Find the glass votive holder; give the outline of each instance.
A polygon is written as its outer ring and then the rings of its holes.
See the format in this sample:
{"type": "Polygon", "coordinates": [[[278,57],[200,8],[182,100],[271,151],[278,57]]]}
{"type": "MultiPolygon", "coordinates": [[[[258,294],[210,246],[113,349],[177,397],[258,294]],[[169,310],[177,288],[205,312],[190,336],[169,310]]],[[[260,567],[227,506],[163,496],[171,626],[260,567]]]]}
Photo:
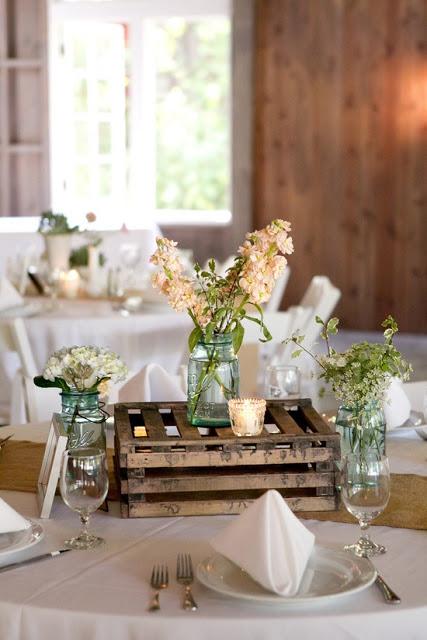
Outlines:
{"type": "Polygon", "coordinates": [[[298,396],[300,393],[300,380],[301,376],[298,367],[286,365],[271,365],[266,368],[265,381],[265,393],[267,398],[276,399],[285,399],[291,396],[298,396]]]}
{"type": "Polygon", "coordinates": [[[266,408],[266,403],[265,399],[247,398],[242,399],[232,399],[228,401],[228,406],[230,418],[231,426],[234,434],[240,437],[245,436],[255,436],[260,434],[263,428],[266,408]]]}

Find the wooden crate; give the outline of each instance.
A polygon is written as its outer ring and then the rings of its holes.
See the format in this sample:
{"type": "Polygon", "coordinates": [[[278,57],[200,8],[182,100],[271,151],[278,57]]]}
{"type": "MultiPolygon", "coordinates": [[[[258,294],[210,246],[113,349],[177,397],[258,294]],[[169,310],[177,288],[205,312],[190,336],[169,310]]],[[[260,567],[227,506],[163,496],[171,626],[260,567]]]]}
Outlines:
{"type": "Polygon", "coordinates": [[[268,489],[277,489],[294,511],[333,510],[338,508],[337,494],[335,486],[336,462],[340,457],[340,439],[314,410],[309,399],[268,401],[264,429],[258,437],[236,437],[230,428],[206,429],[200,431],[187,422],[185,403],[123,403],[115,405],[115,462],[117,481],[120,492],[122,517],[203,515],[240,513],[255,499],[268,489]],[[135,437],[135,427],[144,427],[145,435],[135,437]]]}

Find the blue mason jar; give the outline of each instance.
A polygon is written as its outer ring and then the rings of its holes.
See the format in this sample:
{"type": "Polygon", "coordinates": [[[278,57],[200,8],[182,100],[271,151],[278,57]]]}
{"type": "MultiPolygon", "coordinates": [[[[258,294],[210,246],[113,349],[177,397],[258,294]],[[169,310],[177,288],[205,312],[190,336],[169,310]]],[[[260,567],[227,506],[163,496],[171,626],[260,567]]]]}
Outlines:
{"type": "Polygon", "coordinates": [[[105,422],[106,415],[99,405],[99,392],[87,392],[71,391],[61,393],[61,400],[62,404],[61,417],[68,435],[68,448],[89,447],[94,447],[102,450],[106,450],[105,422]]]}
{"type": "Polygon", "coordinates": [[[239,362],[233,348],[231,334],[216,334],[208,341],[203,339],[198,342],[190,356],[188,370],[188,388],[187,413],[189,422],[194,426],[209,426],[216,427],[229,426],[228,400],[239,396],[239,362]]]}
{"type": "Polygon", "coordinates": [[[386,424],[385,415],[380,401],[372,401],[363,406],[354,406],[350,407],[342,406],[339,407],[336,419],[336,431],[341,434],[341,453],[342,457],[350,453],[361,453],[370,451],[384,455],[385,453],[385,436],[386,424]]]}

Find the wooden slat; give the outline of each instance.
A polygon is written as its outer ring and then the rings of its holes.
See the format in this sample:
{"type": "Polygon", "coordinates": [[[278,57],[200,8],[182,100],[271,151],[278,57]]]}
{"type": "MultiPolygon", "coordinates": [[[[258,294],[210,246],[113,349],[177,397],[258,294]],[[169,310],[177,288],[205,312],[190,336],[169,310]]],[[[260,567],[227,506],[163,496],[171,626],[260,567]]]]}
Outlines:
{"type": "Polygon", "coordinates": [[[149,439],[164,440],[168,440],[168,438],[163,421],[161,415],[156,408],[142,408],[142,414],[149,439]]]}
{"type": "Polygon", "coordinates": [[[278,427],[284,434],[289,435],[303,435],[306,433],[298,425],[289,414],[281,405],[268,404],[268,410],[275,422],[278,427]]]}
{"type": "Polygon", "coordinates": [[[121,485],[122,493],[138,494],[159,493],[227,490],[231,487],[235,490],[255,490],[261,487],[266,490],[271,489],[313,487],[334,488],[334,472],[287,473],[283,472],[269,473],[260,472],[255,474],[246,473],[240,474],[228,473],[226,469],[223,475],[204,474],[200,476],[192,474],[167,477],[146,477],[145,479],[131,478],[121,485]]]}
{"type": "Polygon", "coordinates": [[[310,406],[308,407],[301,407],[300,410],[314,432],[325,435],[329,435],[333,433],[331,429],[328,425],[314,409],[314,408],[310,406]]]}
{"type": "MultiPolygon", "coordinates": [[[[215,451],[191,452],[191,458],[184,452],[159,453],[155,452],[142,453],[127,453],[125,465],[128,469],[158,467],[180,467],[221,466],[234,465],[238,466],[251,465],[309,463],[327,461],[331,459],[333,453],[331,449],[326,447],[318,448],[290,449],[275,449],[262,451],[256,450],[230,451],[215,451]]],[[[123,459],[121,455],[121,467],[123,459]]]]}
{"type": "MultiPolygon", "coordinates": [[[[299,443],[314,444],[316,447],[318,442],[335,443],[339,441],[339,434],[331,433],[328,435],[308,433],[303,433],[302,435],[277,433],[263,435],[263,433],[258,436],[235,437],[237,444],[240,446],[245,444],[250,445],[264,444],[269,445],[279,445],[299,443]]],[[[204,445],[214,446],[229,445],[230,438],[223,438],[217,436],[202,436],[201,439],[204,445]]],[[[165,445],[163,440],[154,440],[147,438],[140,438],[132,441],[132,446],[137,445],[145,448],[165,445]]],[[[194,444],[194,440],[183,439],[170,436],[168,442],[170,447],[186,447],[194,444]]],[[[121,444],[122,449],[126,447],[121,442],[121,444]]]]}
{"type": "Polygon", "coordinates": [[[122,404],[115,404],[114,409],[114,414],[115,432],[117,436],[118,440],[120,444],[127,443],[131,440],[133,441],[134,439],[128,411],[126,405],[122,404]]]}
{"type": "MultiPolygon", "coordinates": [[[[237,500],[218,499],[209,501],[203,500],[149,503],[145,502],[133,502],[129,504],[129,517],[151,517],[178,516],[232,514],[241,514],[253,501],[253,499],[237,500]]],[[[336,501],[335,497],[330,496],[320,497],[285,498],[288,505],[293,511],[328,511],[336,509],[336,501]]]]}
{"type": "Polygon", "coordinates": [[[219,438],[226,439],[236,439],[236,437],[234,433],[231,428],[232,427],[224,427],[220,428],[216,428],[215,431],[219,438]]]}
{"type": "Polygon", "coordinates": [[[187,414],[186,405],[182,406],[172,405],[172,412],[175,419],[176,425],[182,437],[189,441],[194,440],[200,441],[202,438],[197,428],[190,425],[187,418],[187,414]]]}

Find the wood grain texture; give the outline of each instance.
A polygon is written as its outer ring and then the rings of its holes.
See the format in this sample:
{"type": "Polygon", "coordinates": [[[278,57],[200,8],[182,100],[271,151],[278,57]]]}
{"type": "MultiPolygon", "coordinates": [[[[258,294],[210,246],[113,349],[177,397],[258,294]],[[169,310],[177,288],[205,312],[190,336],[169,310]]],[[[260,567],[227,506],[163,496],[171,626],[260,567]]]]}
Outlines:
{"type": "Polygon", "coordinates": [[[186,404],[182,402],[124,403],[115,405],[115,470],[122,503],[121,517],[137,517],[163,515],[203,515],[211,513],[237,513],[268,489],[278,489],[293,508],[322,510],[336,507],[336,462],[340,456],[340,437],[320,417],[307,399],[267,400],[266,425],[258,436],[238,438],[230,429],[213,428],[207,433],[189,425],[186,414],[186,404]],[[143,436],[134,436],[135,431],[144,426],[143,436]]]}
{"type": "Polygon", "coordinates": [[[292,274],[286,296],[286,305],[297,303],[314,274],[326,274],[342,291],[342,299],[336,311],[345,327],[375,331],[388,313],[394,314],[402,331],[427,332],[427,119],[426,98],[427,74],[427,2],[423,0],[258,0],[256,5],[254,189],[254,216],[257,229],[279,215],[293,222],[295,254],[291,259],[292,274]]]}

